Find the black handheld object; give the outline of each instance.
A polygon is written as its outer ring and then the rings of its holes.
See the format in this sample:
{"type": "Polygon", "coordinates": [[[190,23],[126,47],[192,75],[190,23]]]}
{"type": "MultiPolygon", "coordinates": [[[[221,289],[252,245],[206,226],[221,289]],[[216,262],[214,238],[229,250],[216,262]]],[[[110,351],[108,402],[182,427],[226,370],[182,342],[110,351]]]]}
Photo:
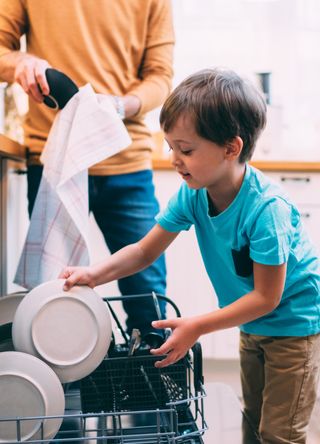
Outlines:
{"type": "Polygon", "coordinates": [[[67,103],[79,90],[76,84],[68,76],[61,72],[57,70],[52,68],[48,68],[45,72],[47,81],[50,89],[49,95],[44,95],[44,102],[48,107],[56,109],[63,109],[67,103]]]}
{"type": "Polygon", "coordinates": [[[148,333],[143,337],[143,339],[146,344],[150,346],[150,348],[155,349],[161,347],[161,346],[164,342],[164,340],[163,336],[159,333],[152,331],[148,333]]]}

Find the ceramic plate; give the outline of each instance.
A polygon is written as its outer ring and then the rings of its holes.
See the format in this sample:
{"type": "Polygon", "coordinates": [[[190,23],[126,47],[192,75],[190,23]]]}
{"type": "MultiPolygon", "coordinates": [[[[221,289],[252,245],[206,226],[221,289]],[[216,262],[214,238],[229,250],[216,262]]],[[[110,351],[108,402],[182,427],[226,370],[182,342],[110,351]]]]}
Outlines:
{"type": "Polygon", "coordinates": [[[29,353],[42,359],[56,372],[62,382],[71,382],[82,378],[90,373],[101,363],[107,352],[111,338],[111,320],[107,306],[100,296],[87,286],[76,286],[67,292],[63,291],[64,280],[60,279],[42,284],[29,292],[19,306],[14,317],[12,332],[13,342],[16,350],[29,353]]]}
{"type": "Polygon", "coordinates": [[[0,297],[0,352],[7,351],[13,351],[14,347],[12,341],[12,333],[11,331],[13,318],[16,310],[26,293],[27,292],[21,292],[19,293],[13,293],[6,296],[0,297]]]}
{"type": "Polygon", "coordinates": [[[15,313],[18,306],[26,294],[26,292],[23,292],[19,293],[13,293],[9,295],[1,297],[0,298],[0,325],[3,325],[8,323],[12,323],[14,316],[15,313]]]}
{"type": "MultiPolygon", "coordinates": [[[[60,382],[57,376],[49,366],[42,361],[35,357],[24,353],[16,352],[0,352],[0,418],[10,418],[21,417],[20,427],[21,433],[21,441],[33,439],[38,439],[42,436],[40,431],[42,420],[37,418],[28,420],[22,420],[26,417],[49,416],[61,416],[60,418],[45,419],[43,422],[43,439],[50,439],[54,437],[58,431],[62,422],[62,416],[64,412],[65,402],[64,393],[60,382]]],[[[0,443],[9,443],[18,442],[16,421],[0,421],[0,443]]]]}

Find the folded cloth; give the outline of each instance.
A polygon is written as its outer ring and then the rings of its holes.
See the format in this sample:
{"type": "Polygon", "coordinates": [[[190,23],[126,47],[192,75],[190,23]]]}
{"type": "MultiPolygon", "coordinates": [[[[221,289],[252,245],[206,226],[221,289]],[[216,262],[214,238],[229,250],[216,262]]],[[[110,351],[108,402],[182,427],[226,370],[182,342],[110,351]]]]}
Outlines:
{"type": "Polygon", "coordinates": [[[88,235],[89,227],[88,180],[88,168],[102,160],[111,156],[128,146],[132,141],[122,121],[116,111],[112,100],[109,96],[95,94],[90,84],[88,84],[80,88],[79,92],[73,96],[64,109],[58,112],[48,137],[41,159],[44,166],[42,178],[32,214],[28,232],[15,277],[14,282],[30,290],[40,284],[52,279],[56,279],[63,268],[67,265],[89,265],[88,235]]]}

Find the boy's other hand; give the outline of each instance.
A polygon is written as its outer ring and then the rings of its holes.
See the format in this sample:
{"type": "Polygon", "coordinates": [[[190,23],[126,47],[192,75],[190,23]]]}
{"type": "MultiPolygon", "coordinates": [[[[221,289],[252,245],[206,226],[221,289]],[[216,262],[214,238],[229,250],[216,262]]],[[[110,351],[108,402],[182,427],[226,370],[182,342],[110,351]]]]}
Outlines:
{"type": "Polygon", "coordinates": [[[90,288],[94,288],[96,285],[92,269],[91,267],[67,267],[60,273],[59,278],[66,279],[64,285],[63,290],[67,291],[71,289],[75,285],[86,285],[90,287],[90,288]]]}
{"type": "Polygon", "coordinates": [[[155,363],[155,367],[160,368],[173,364],[184,357],[188,351],[195,343],[198,340],[199,336],[196,320],[192,318],[179,318],[170,320],[152,321],[152,327],[159,329],[170,328],[174,331],[172,334],[162,346],[157,349],[150,350],[150,353],[157,356],[164,355],[168,355],[164,359],[155,363]]]}

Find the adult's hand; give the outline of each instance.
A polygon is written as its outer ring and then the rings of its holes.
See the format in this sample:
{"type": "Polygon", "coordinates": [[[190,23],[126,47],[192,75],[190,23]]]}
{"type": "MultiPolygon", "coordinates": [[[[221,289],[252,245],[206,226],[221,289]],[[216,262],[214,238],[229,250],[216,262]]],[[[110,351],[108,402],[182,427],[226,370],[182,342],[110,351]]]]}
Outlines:
{"type": "Polygon", "coordinates": [[[125,117],[127,118],[137,115],[141,107],[141,102],[139,98],[137,96],[128,94],[130,95],[123,96],[122,98],[124,105],[125,117]]]}
{"type": "Polygon", "coordinates": [[[46,69],[50,67],[49,63],[45,60],[28,54],[23,54],[19,59],[16,65],[14,73],[14,80],[21,85],[24,91],[34,100],[39,103],[43,103],[43,95],[48,95],[50,91],[49,86],[46,79],[45,73],[46,69]]]}

